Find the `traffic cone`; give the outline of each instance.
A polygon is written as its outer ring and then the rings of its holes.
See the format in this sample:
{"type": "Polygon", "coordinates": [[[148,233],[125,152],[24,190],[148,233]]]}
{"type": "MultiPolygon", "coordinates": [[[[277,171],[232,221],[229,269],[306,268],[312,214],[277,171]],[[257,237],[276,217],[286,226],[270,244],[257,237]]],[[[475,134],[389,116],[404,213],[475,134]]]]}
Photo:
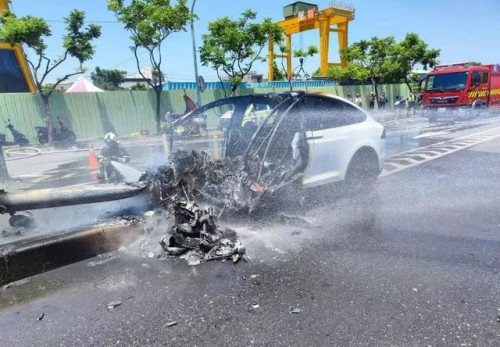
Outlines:
{"type": "Polygon", "coordinates": [[[95,155],[94,146],[90,144],[89,161],[89,165],[90,173],[94,182],[94,183],[98,183],[99,181],[97,174],[98,174],[100,167],[98,161],[96,153],[95,155]]]}

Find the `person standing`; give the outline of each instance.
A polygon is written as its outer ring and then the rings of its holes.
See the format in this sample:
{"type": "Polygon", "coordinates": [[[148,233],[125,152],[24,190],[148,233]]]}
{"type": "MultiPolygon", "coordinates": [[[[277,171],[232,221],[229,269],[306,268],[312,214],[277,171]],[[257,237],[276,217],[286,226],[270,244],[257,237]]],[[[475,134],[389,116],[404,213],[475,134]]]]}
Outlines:
{"type": "Polygon", "coordinates": [[[381,93],[383,94],[379,97],[379,105],[380,109],[385,109],[385,106],[387,102],[388,101],[385,93],[381,93]]]}
{"type": "Polygon", "coordinates": [[[375,106],[376,97],[375,93],[372,92],[369,97],[369,109],[372,110],[376,107],[375,106]]]}
{"type": "Polygon", "coordinates": [[[360,94],[356,94],[356,96],[354,100],[354,102],[357,106],[362,107],[363,102],[362,101],[361,96],[360,98],[360,94]]]}
{"type": "Polygon", "coordinates": [[[416,113],[416,109],[415,105],[416,103],[416,99],[414,94],[410,92],[410,93],[408,97],[408,101],[407,116],[409,116],[412,111],[414,116],[416,113]]]}

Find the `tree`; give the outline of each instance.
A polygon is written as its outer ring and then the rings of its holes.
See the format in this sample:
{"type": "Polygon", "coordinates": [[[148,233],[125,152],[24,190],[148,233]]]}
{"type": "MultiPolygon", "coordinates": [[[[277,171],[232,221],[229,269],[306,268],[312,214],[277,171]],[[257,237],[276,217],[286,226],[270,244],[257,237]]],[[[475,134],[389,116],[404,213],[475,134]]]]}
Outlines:
{"type": "Polygon", "coordinates": [[[220,81],[223,81],[221,73],[227,75],[231,81],[231,93],[234,94],[238,86],[252,69],[253,64],[257,61],[266,61],[261,56],[262,51],[267,44],[270,38],[275,42],[279,42],[282,40],[283,30],[269,18],[264,19],[263,23],[253,23],[257,15],[253,10],[247,10],[241,14],[241,19],[232,20],[228,17],[223,17],[209,23],[208,30],[208,34],[203,35],[203,44],[200,50],[200,60],[203,66],[210,66],[215,70],[220,81]]]}
{"type": "Polygon", "coordinates": [[[281,55],[281,63],[282,71],[284,71],[284,75],[283,78],[287,80],[289,85],[290,91],[294,90],[293,89],[292,79],[297,76],[301,76],[300,75],[301,70],[304,74],[304,77],[308,78],[308,75],[303,68],[303,65],[307,57],[311,57],[319,52],[317,47],[311,44],[306,51],[300,49],[293,52],[293,57],[299,59],[299,65],[293,71],[291,75],[289,75],[285,66],[285,57],[288,53],[288,50],[286,46],[283,42],[279,42],[279,48],[281,55]],[[298,69],[298,73],[294,72],[298,69]]]}
{"type": "MultiPolygon", "coordinates": [[[[367,81],[369,77],[369,73],[366,69],[362,68],[358,65],[352,63],[348,63],[347,67],[344,68],[340,66],[333,66],[328,69],[327,77],[332,80],[340,82],[363,82],[367,81]]],[[[319,74],[319,68],[318,71],[319,74]]]]}
{"type": "Polygon", "coordinates": [[[301,49],[297,50],[295,50],[293,55],[294,57],[299,59],[299,65],[295,70],[299,69],[298,75],[300,75],[300,71],[304,72],[304,76],[307,78],[309,75],[304,71],[303,66],[307,58],[308,57],[312,57],[317,54],[319,53],[319,52],[318,48],[314,45],[310,45],[305,51],[301,49]]]}
{"type": "Polygon", "coordinates": [[[73,10],[64,21],[66,25],[66,32],[63,38],[63,54],[55,59],[48,58],[46,39],[52,35],[50,28],[46,21],[42,18],[29,16],[17,18],[13,14],[8,12],[0,17],[0,40],[12,45],[21,44],[26,48],[28,53],[26,58],[32,70],[34,79],[44,105],[49,127],[49,142],[52,142],[52,120],[49,102],[50,97],[58,85],[72,76],[83,73],[82,64],[93,57],[94,53],[93,41],[101,36],[101,26],[92,24],[83,30],[85,15],[84,11],[73,10]],[[46,78],[50,75],[64,62],[70,57],[78,60],[79,64],[78,70],[56,79],[55,83],[45,84],[46,78]]]}
{"type": "Polygon", "coordinates": [[[105,69],[101,69],[101,68],[97,66],[94,72],[91,73],[91,78],[94,84],[98,87],[105,90],[117,90],[122,89],[118,86],[125,80],[124,76],[127,72],[114,69],[109,70],[105,69]]]}
{"type": "Polygon", "coordinates": [[[341,59],[351,65],[352,72],[358,75],[366,75],[371,82],[378,102],[378,85],[383,82],[393,78],[397,75],[399,69],[395,64],[392,58],[395,42],[395,38],[391,36],[386,38],[380,38],[374,37],[369,40],[362,40],[354,43],[346,49],[340,51],[341,59]]]}
{"type": "Polygon", "coordinates": [[[285,79],[286,72],[284,69],[280,69],[277,64],[276,61],[273,61],[273,72],[274,80],[279,81],[281,81],[285,79]]]}
{"type": "Polygon", "coordinates": [[[428,49],[428,44],[421,40],[417,34],[413,33],[408,33],[404,40],[396,44],[392,49],[392,63],[394,66],[394,73],[402,79],[407,85],[410,90],[412,91],[411,82],[415,82],[412,72],[417,64],[421,64],[425,69],[428,67],[433,67],[438,64],[438,58],[440,54],[440,50],[432,49],[428,49]]]}
{"type": "Polygon", "coordinates": [[[143,84],[137,83],[131,87],[130,86],[130,90],[135,91],[146,91],[148,90],[147,86],[146,86],[143,84]]]}
{"type": "Polygon", "coordinates": [[[146,55],[153,71],[162,72],[162,45],[167,38],[174,33],[184,31],[187,24],[197,16],[191,14],[186,4],[187,0],[178,0],[176,6],[172,5],[170,0],[134,0],[126,7],[123,0],[107,0],[109,10],[114,12],[118,21],[124,24],[126,30],[130,32],[133,45],[131,48],[134,54],[138,71],[141,76],[146,80],[148,84],[154,91],[156,95],[156,124],[157,132],[161,133],[161,122],[162,118],[161,107],[161,95],[164,80],[162,73],[157,73],[150,79],[146,79],[140,67],[140,61],[139,57],[140,51],[147,51],[146,55]]]}

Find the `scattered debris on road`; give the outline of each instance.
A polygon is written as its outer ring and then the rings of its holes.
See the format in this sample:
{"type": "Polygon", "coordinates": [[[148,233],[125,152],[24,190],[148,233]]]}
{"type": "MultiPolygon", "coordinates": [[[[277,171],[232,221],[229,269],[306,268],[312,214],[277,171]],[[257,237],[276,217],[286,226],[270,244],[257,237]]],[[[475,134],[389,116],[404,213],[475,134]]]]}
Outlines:
{"type": "Polygon", "coordinates": [[[37,320],[40,321],[44,318],[45,314],[43,313],[42,312],[40,316],[38,316],[37,320]]]}
{"type": "Polygon", "coordinates": [[[167,327],[172,327],[177,325],[178,324],[177,321],[173,321],[166,324],[167,327]]]}
{"type": "Polygon", "coordinates": [[[109,310],[113,310],[122,304],[122,302],[117,300],[118,301],[113,301],[107,304],[107,309],[109,310]]]}
{"type": "Polygon", "coordinates": [[[175,223],[170,229],[168,233],[161,239],[160,244],[167,254],[177,256],[189,252],[184,257],[192,266],[204,261],[233,258],[233,263],[238,256],[237,260],[245,254],[246,248],[236,241],[236,234],[233,230],[220,228],[215,224],[215,217],[211,210],[201,209],[197,203],[180,198],[176,203],[173,209],[175,223]]]}
{"type": "Polygon", "coordinates": [[[289,312],[292,314],[298,314],[302,312],[302,309],[301,309],[297,307],[292,306],[289,308],[289,312]]]}

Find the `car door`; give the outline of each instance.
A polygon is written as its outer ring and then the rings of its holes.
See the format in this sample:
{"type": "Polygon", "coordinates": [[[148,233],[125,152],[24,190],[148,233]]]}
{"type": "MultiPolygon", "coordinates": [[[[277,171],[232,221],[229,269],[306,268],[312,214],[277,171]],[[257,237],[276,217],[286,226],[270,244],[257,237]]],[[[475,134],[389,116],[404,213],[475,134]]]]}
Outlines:
{"type": "Polygon", "coordinates": [[[305,96],[306,114],[306,133],[312,134],[307,140],[312,140],[314,144],[313,149],[309,157],[309,162],[305,172],[304,183],[305,187],[311,187],[343,180],[346,168],[349,162],[356,131],[360,127],[356,123],[363,121],[366,117],[363,112],[351,105],[338,99],[326,96],[305,96]]]}

